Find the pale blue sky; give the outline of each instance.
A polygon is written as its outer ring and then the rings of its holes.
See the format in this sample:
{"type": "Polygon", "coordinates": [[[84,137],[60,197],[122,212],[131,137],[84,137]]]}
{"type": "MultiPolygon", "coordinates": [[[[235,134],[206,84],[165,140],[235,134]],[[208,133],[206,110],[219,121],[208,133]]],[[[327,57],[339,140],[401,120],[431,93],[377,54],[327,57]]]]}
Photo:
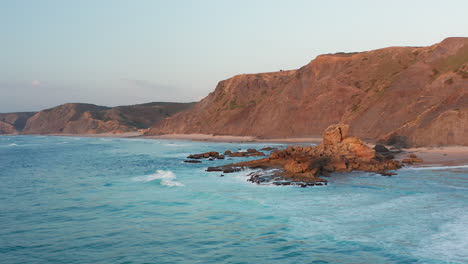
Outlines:
{"type": "Polygon", "coordinates": [[[128,0],[0,0],[0,112],[38,110],[68,102],[85,102],[111,106],[156,101],[193,101],[201,99],[214,89],[217,82],[237,74],[274,71],[299,68],[320,54],[344,51],[363,51],[389,46],[418,46],[434,44],[450,36],[468,36],[468,1],[464,0],[406,0],[380,1],[376,0],[336,1],[264,0],[236,1],[210,0],[189,1],[175,0],[160,1],[128,0]]]}

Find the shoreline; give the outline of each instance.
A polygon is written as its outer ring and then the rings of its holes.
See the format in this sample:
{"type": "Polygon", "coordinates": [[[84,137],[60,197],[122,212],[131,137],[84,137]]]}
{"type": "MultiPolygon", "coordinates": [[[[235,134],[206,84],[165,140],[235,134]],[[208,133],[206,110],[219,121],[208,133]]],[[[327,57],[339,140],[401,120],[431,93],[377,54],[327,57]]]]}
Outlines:
{"type": "Polygon", "coordinates": [[[321,137],[294,138],[279,138],[265,139],[259,138],[252,136],[237,136],[221,135],[199,134],[166,134],[168,135],[150,136],[142,136],[139,138],[156,139],[170,139],[185,140],[196,141],[219,142],[232,142],[261,143],[319,143],[322,141],[321,137]]]}
{"type": "MultiPolygon", "coordinates": [[[[260,139],[252,136],[234,136],[220,135],[198,134],[171,134],[156,136],[145,136],[140,132],[129,132],[117,134],[113,133],[89,134],[38,134],[32,136],[60,136],[67,137],[112,138],[159,139],[164,140],[178,140],[214,142],[237,143],[251,143],[300,144],[320,144],[323,138],[319,137],[295,138],[260,139]]],[[[396,159],[401,160],[408,157],[411,154],[415,154],[424,161],[411,166],[424,167],[436,165],[447,166],[468,165],[468,146],[456,145],[455,146],[423,147],[402,149],[403,152],[395,155],[396,159]]],[[[0,136],[24,136],[20,134],[1,134],[0,136]]],[[[373,146],[374,144],[367,142],[368,145],[373,146]]]]}
{"type": "Polygon", "coordinates": [[[468,165],[468,146],[444,146],[440,147],[423,147],[403,149],[403,152],[395,156],[397,159],[404,158],[411,154],[415,154],[424,161],[421,163],[417,163],[412,166],[423,167],[428,167],[436,165],[447,166],[468,165]]]}

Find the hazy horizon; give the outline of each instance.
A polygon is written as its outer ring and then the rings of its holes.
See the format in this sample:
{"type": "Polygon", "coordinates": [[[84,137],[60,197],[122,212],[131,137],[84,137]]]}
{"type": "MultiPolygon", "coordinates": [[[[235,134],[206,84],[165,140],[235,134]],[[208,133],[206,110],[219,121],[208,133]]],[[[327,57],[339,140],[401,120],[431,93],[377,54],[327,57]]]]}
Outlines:
{"type": "Polygon", "coordinates": [[[0,28],[2,48],[0,55],[0,112],[36,111],[70,102],[89,103],[108,106],[127,105],[157,101],[184,102],[198,101],[214,90],[218,82],[238,74],[296,69],[306,64],[318,55],[327,53],[363,51],[393,46],[425,46],[437,43],[448,37],[468,37],[468,22],[465,12],[468,8],[468,2],[459,0],[445,1],[395,1],[383,8],[382,2],[366,0],[356,1],[329,1],[325,3],[316,1],[214,1],[60,1],[56,0],[32,1],[0,2],[0,28]]]}

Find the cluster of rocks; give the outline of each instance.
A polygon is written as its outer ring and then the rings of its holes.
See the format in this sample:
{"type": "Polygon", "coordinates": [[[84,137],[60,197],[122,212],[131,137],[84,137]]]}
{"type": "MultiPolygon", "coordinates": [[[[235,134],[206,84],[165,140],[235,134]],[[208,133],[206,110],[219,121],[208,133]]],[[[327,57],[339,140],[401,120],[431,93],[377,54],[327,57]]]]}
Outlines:
{"type": "MultiPolygon", "coordinates": [[[[206,159],[210,160],[219,159],[225,159],[226,156],[231,157],[250,157],[261,156],[265,156],[267,155],[263,152],[258,151],[255,149],[249,149],[246,151],[241,151],[233,152],[229,150],[224,151],[224,155],[219,153],[220,152],[212,151],[203,153],[195,154],[191,154],[186,158],[190,160],[186,160],[183,162],[190,163],[201,163],[200,159],[206,159]]],[[[267,151],[276,150],[276,148],[267,147],[262,149],[263,150],[267,151]]],[[[213,169],[207,171],[216,171],[218,170],[214,170],[213,167],[209,167],[213,169]]]]}
{"type": "Polygon", "coordinates": [[[192,154],[187,157],[187,158],[192,159],[198,159],[209,158],[220,159],[224,159],[224,156],[219,154],[219,152],[211,151],[212,152],[208,152],[197,154],[192,154]]]}
{"type": "Polygon", "coordinates": [[[219,154],[219,152],[213,151],[209,152],[208,152],[196,154],[192,154],[187,157],[188,159],[192,159],[190,160],[186,160],[183,162],[190,163],[200,163],[202,162],[198,160],[201,159],[207,159],[211,160],[218,159],[225,159],[224,155],[219,154]]]}
{"type": "Polygon", "coordinates": [[[269,157],[257,160],[243,162],[216,167],[213,167],[211,171],[217,169],[226,173],[233,171],[237,171],[241,168],[262,169],[276,169],[274,173],[268,174],[251,174],[249,180],[256,183],[261,183],[266,181],[270,181],[277,185],[299,185],[303,187],[314,185],[322,185],[327,182],[322,176],[328,177],[334,172],[350,172],[355,170],[362,171],[379,173],[386,176],[390,176],[395,174],[387,171],[401,168],[402,164],[398,161],[393,159],[394,157],[391,151],[377,146],[378,151],[369,147],[361,140],[355,137],[348,137],[349,125],[338,124],[328,127],[324,132],[323,137],[323,141],[320,145],[316,146],[303,147],[299,146],[290,146],[285,149],[274,151],[269,157]]]}
{"type": "Polygon", "coordinates": [[[232,157],[244,157],[261,156],[266,156],[265,153],[258,151],[255,149],[247,149],[247,151],[242,151],[232,152],[229,150],[227,150],[223,153],[227,156],[232,157]]]}
{"type": "MultiPolygon", "coordinates": [[[[333,172],[344,172],[359,171],[372,172],[387,176],[395,175],[392,171],[402,167],[403,163],[412,164],[423,161],[413,154],[401,161],[395,160],[395,156],[403,151],[395,147],[389,149],[383,145],[378,144],[371,148],[358,138],[348,136],[349,126],[342,124],[329,126],[324,132],[322,144],[315,146],[289,146],[285,149],[280,149],[268,147],[260,149],[264,151],[272,151],[270,155],[264,158],[214,167],[208,167],[206,171],[228,173],[237,172],[244,168],[259,169],[249,174],[248,181],[259,184],[270,183],[277,185],[294,185],[302,187],[326,185],[328,181],[322,177],[330,177],[333,172]]],[[[264,152],[252,148],[245,151],[232,152],[228,150],[223,155],[213,151],[188,156],[189,160],[184,162],[199,163],[199,159],[222,159],[226,157],[243,157],[266,156],[264,152]]]]}
{"type": "Polygon", "coordinates": [[[303,187],[314,186],[327,185],[327,181],[318,179],[311,180],[311,178],[298,176],[294,177],[290,177],[286,180],[281,170],[276,170],[270,171],[260,170],[252,172],[247,175],[249,177],[247,181],[258,184],[270,183],[274,185],[281,186],[288,186],[290,185],[303,187]]]}

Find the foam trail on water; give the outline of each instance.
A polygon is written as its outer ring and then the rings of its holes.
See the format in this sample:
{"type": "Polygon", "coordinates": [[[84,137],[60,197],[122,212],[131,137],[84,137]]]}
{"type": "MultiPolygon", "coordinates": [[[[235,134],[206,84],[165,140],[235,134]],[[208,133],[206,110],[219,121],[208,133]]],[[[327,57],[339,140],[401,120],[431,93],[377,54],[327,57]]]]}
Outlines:
{"type": "Polygon", "coordinates": [[[186,147],[191,145],[185,144],[169,143],[168,144],[164,144],[164,146],[175,147],[186,147]]]}
{"type": "Polygon", "coordinates": [[[158,170],[153,174],[144,176],[141,176],[133,178],[134,181],[146,182],[150,182],[156,180],[161,180],[160,184],[163,185],[172,187],[175,186],[185,186],[181,183],[176,181],[175,182],[176,176],[172,171],[158,170]]]}
{"type": "Polygon", "coordinates": [[[468,165],[460,165],[456,166],[443,166],[425,167],[418,167],[404,168],[401,170],[440,170],[451,169],[468,168],[468,165]]]}

